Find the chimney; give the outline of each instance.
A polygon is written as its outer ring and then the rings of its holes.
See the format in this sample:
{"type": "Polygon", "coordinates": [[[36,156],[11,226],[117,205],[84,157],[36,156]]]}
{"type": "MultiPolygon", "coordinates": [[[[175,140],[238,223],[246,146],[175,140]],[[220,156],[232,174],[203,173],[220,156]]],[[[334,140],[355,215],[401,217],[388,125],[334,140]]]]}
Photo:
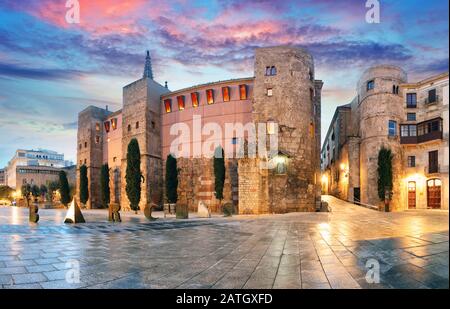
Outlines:
{"type": "Polygon", "coordinates": [[[168,83],[169,82],[165,81],[165,88],[168,88],[168,83]]]}

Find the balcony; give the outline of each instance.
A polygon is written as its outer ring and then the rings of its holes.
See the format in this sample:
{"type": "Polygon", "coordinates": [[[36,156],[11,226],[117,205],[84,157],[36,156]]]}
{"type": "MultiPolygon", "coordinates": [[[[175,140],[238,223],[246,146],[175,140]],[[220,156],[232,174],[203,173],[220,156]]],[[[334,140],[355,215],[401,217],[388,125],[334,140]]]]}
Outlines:
{"type": "Polygon", "coordinates": [[[438,118],[422,122],[416,125],[406,124],[400,125],[401,132],[400,143],[403,144],[417,144],[424,143],[430,141],[443,139],[443,135],[442,118],[438,118]]]}
{"type": "Polygon", "coordinates": [[[436,96],[426,98],[424,102],[426,106],[427,105],[437,104],[439,100],[439,96],[438,95],[434,95],[436,96]]]}
{"type": "Polygon", "coordinates": [[[426,167],[424,168],[425,172],[426,175],[430,176],[432,174],[436,174],[441,173],[441,169],[439,164],[433,164],[426,167]]]}

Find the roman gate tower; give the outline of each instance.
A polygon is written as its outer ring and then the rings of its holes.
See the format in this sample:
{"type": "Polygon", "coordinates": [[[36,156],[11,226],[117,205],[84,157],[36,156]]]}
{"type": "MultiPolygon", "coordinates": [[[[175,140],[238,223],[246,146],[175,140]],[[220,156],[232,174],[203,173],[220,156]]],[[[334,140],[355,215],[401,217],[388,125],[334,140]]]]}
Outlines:
{"type": "Polygon", "coordinates": [[[239,161],[239,212],[244,213],[281,213],[299,211],[314,211],[320,203],[320,184],[319,177],[320,163],[318,159],[320,148],[320,131],[317,130],[320,124],[320,93],[323,82],[314,80],[314,65],[312,56],[303,49],[291,47],[280,46],[256,49],[254,90],[252,119],[255,124],[263,123],[267,125],[268,140],[273,134],[278,134],[278,153],[266,159],[254,159],[246,158],[239,161]],[[263,168],[268,163],[269,169],[263,168]]]}
{"type": "Polygon", "coordinates": [[[377,182],[378,174],[377,170],[378,162],[378,154],[381,147],[389,148],[392,152],[394,156],[393,163],[393,199],[391,205],[392,210],[400,209],[400,202],[401,198],[400,194],[402,169],[402,151],[399,137],[398,126],[401,122],[403,118],[403,99],[399,92],[399,85],[407,81],[407,75],[402,69],[394,66],[384,65],[370,68],[364,72],[358,83],[357,93],[358,93],[360,132],[361,141],[360,146],[360,168],[361,202],[366,204],[378,206],[382,203],[377,193],[377,182]]]}

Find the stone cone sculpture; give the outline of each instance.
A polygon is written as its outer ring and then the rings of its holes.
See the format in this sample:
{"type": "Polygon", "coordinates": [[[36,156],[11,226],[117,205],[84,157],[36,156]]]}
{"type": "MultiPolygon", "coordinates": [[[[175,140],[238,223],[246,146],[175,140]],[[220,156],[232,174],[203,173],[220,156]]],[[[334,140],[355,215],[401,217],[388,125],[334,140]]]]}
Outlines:
{"type": "Polygon", "coordinates": [[[85,221],[80,209],[74,199],[73,199],[71,203],[68,211],[65,218],[64,223],[85,223],[85,221]]]}

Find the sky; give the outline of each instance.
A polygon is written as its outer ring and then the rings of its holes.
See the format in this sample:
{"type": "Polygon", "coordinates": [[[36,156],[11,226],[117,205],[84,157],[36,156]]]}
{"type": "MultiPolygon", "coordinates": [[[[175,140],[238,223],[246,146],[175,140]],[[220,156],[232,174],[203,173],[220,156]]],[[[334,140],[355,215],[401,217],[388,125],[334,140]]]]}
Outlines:
{"type": "Polygon", "coordinates": [[[17,148],[44,148],[64,153],[66,159],[76,161],[76,136],[78,112],[91,105],[117,110],[122,106],[122,87],[142,77],[146,49],[151,51],[154,79],[163,85],[166,80],[171,90],[213,81],[253,76],[253,56],[255,47],[282,45],[300,46],[310,51],[314,58],[316,68],[315,77],[324,81],[322,97],[322,140],[326,133],[336,107],[348,103],[354,97],[357,79],[367,67],[378,64],[393,64],[403,67],[408,73],[409,81],[417,81],[431,75],[448,71],[449,20],[448,1],[442,0],[416,1],[380,0],[380,24],[367,23],[365,17],[367,10],[365,0],[100,0],[80,0],[80,23],[66,23],[66,0],[0,0],[0,167],[5,166],[17,148]]]}

